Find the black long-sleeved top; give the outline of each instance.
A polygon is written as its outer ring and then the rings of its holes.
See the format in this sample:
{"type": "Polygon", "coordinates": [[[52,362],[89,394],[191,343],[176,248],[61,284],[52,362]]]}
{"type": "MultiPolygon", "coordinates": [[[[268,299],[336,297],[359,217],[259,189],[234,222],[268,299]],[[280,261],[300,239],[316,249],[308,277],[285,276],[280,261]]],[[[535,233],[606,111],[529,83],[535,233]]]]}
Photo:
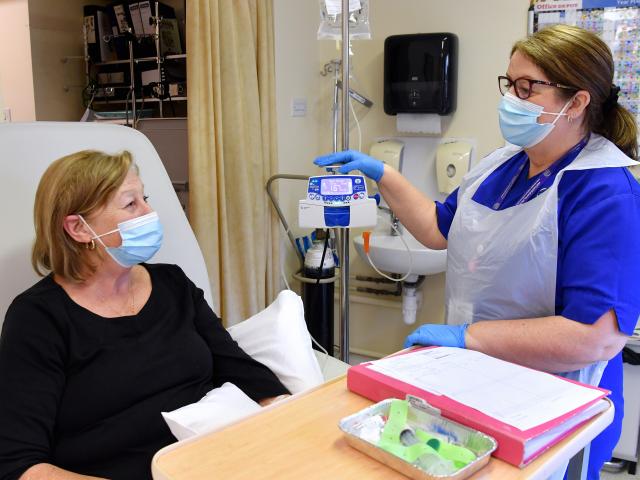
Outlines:
{"type": "Polygon", "coordinates": [[[197,401],[208,391],[229,380],[255,400],[287,393],[286,389],[268,368],[249,357],[232,339],[203,298],[203,294],[176,265],[146,264],[153,285],[149,300],[137,315],[105,319],[76,304],[49,275],[16,298],[8,309],[0,338],[0,479],[16,479],[31,465],[45,462],[78,473],[117,479],[150,479],[150,464],[153,454],[162,447],[175,441],[160,414],[197,401]]]}

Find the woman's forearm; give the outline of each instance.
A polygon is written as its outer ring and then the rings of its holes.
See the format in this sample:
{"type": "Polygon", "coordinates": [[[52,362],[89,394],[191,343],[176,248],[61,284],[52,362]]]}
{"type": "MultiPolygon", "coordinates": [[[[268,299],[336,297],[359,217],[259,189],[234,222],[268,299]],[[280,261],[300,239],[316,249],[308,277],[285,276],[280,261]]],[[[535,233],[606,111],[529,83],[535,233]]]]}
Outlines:
{"type": "Polygon", "coordinates": [[[606,312],[595,324],[586,324],[574,321],[561,316],[554,316],[529,319],[484,321],[475,323],[468,328],[465,336],[466,348],[486,353],[491,356],[539,370],[555,373],[578,370],[597,361],[608,360],[617,354],[623,347],[627,337],[619,332],[614,312],[606,312]]]}
{"type": "Polygon", "coordinates": [[[394,213],[415,238],[426,246],[433,249],[444,249],[447,245],[446,239],[441,234],[437,224],[436,210],[434,201],[428,198],[397,171],[385,165],[384,174],[378,184],[380,192],[391,209],[394,213]]]}
{"type": "Polygon", "coordinates": [[[41,463],[32,466],[21,475],[20,480],[88,480],[95,479],[99,480],[99,477],[87,476],[75,473],[62,469],[50,464],[41,463]]]}

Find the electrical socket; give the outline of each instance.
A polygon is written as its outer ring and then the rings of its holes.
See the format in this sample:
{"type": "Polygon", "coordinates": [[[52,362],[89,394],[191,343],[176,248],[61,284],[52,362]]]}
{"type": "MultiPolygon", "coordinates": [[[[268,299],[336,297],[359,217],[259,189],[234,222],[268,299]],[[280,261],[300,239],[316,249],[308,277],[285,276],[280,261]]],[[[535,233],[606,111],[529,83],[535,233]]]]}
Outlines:
{"type": "Polygon", "coordinates": [[[11,109],[9,108],[5,108],[1,110],[0,111],[0,123],[7,123],[11,122],[11,109]]]}

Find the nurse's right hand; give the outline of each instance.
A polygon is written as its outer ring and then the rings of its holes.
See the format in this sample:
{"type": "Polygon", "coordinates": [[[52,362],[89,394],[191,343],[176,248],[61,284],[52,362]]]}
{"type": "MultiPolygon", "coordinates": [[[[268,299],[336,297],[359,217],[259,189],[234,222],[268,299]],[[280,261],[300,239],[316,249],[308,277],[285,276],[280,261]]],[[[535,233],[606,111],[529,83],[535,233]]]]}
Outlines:
{"type": "Polygon", "coordinates": [[[465,335],[469,324],[455,325],[426,324],[419,327],[406,338],[404,344],[404,349],[413,345],[436,346],[440,346],[462,348],[466,348],[466,342],[465,335]]]}
{"type": "Polygon", "coordinates": [[[338,170],[341,173],[346,174],[354,170],[358,170],[368,177],[379,183],[384,173],[384,163],[358,151],[354,150],[346,150],[318,157],[314,161],[314,165],[323,166],[343,164],[338,170]]]}

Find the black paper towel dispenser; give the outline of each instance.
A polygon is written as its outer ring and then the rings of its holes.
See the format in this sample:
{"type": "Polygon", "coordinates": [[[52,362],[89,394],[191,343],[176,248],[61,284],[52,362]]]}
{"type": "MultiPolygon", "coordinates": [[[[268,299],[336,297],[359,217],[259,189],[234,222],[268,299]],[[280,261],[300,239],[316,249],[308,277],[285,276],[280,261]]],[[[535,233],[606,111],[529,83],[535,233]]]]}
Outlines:
{"type": "Polygon", "coordinates": [[[456,107],[457,63],[458,37],[452,33],[394,35],[386,38],[384,48],[384,112],[392,116],[398,113],[434,113],[445,115],[454,112],[456,107]]]}

